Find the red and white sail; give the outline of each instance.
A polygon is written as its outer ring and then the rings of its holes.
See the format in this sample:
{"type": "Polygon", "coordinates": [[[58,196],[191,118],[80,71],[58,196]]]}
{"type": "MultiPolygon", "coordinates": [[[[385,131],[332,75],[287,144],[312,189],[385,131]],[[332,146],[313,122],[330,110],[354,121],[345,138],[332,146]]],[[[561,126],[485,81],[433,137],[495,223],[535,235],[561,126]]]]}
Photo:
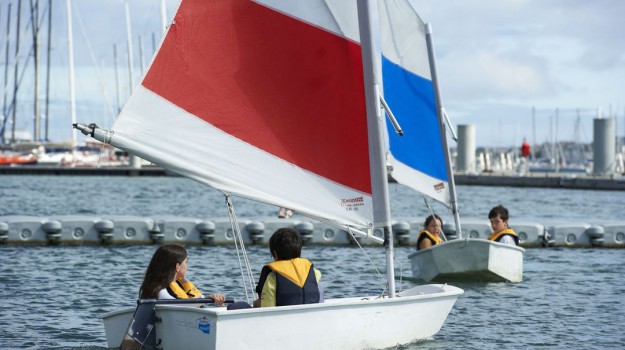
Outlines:
{"type": "Polygon", "coordinates": [[[372,205],[362,61],[359,43],[355,1],[301,1],[183,0],[162,44],[142,82],[136,89],[113,126],[113,143],[120,148],[200,182],[232,194],[291,209],[310,216],[364,228],[372,223],[372,205]]]}

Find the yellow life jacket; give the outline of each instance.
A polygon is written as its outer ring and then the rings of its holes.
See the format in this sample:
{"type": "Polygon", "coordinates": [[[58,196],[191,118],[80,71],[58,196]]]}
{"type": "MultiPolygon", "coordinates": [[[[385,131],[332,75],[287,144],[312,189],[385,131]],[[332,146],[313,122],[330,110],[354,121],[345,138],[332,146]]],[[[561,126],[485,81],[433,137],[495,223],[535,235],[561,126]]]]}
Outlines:
{"type": "Polygon", "coordinates": [[[280,260],[272,262],[266,265],[274,271],[280,274],[292,282],[302,288],[311,270],[312,263],[308,260],[303,258],[296,258],[289,260],[280,260]]]}
{"type": "Polygon", "coordinates": [[[432,245],[434,245],[442,243],[443,241],[438,235],[434,235],[428,231],[424,229],[419,232],[418,240],[417,241],[417,250],[422,239],[425,239],[425,237],[429,238],[433,243],[432,245]]]}
{"type": "Polygon", "coordinates": [[[510,228],[505,228],[507,229],[501,230],[502,231],[492,233],[488,238],[488,240],[494,241],[498,241],[502,236],[506,235],[510,235],[515,241],[517,246],[518,244],[519,246],[519,239],[515,232],[515,231],[510,228]]]}
{"type": "Polygon", "coordinates": [[[179,280],[170,283],[168,287],[169,292],[178,299],[198,298],[202,296],[201,292],[196,288],[192,282],[179,280]]]}
{"type": "Polygon", "coordinates": [[[311,262],[306,259],[299,258],[288,260],[281,260],[275,261],[266,265],[261,272],[261,278],[258,286],[261,290],[261,306],[280,306],[319,303],[321,297],[318,282],[318,275],[311,262]],[[270,289],[265,294],[265,283],[269,289],[274,287],[273,296],[273,302],[270,289]],[[273,279],[275,284],[271,288],[271,280],[270,276],[274,276],[273,279]],[[273,270],[273,275],[268,272],[273,270]],[[262,277],[265,276],[266,280],[262,277]]]}

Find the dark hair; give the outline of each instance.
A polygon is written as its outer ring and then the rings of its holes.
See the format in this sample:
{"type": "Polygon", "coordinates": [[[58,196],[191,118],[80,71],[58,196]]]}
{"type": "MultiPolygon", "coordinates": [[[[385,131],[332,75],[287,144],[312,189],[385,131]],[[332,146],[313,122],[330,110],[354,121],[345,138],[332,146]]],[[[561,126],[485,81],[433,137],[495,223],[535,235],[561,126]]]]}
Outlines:
{"type": "Polygon", "coordinates": [[[498,216],[500,217],[502,221],[507,221],[509,218],[509,213],[507,208],[506,208],[502,205],[498,205],[490,210],[488,217],[490,219],[495,218],[498,216]]]}
{"type": "Polygon", "coordinates": [[[159,247],[155,252],[146,270],[143,282],[140,289],[139,294],[141,299],[152,298],[157,298],[158,294],[161,289],[165,288],[172,282],[175,277],[176,269],[176,264],[182,263],[187,257],[187,252],[184,247],[174,244],[166,244],[159,247]]]}
{"type": "Polygon", "coordinates": [[[274,232],[269,241],[269,249],[273,256],[275,251],[275,260],[288,260],[300,257],[302,244],[301,238],[299,232],[292,227],[281,228],[274,232]]]}
{"type": "Polygon", "coordinates": [[[440,221],[442,228],[443,222],[443,221],[440,216],[436,214],[433,214],[429,216],[425,219],[424,226],[425,229],[431,222],[431,221],[435,219],[435,218],[440,221]]]}

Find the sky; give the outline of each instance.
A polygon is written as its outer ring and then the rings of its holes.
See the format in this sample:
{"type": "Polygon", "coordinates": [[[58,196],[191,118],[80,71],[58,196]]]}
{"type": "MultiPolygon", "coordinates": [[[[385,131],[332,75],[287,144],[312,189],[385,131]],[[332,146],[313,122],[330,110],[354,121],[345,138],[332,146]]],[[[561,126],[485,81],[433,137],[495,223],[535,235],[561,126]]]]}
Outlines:
{"type": "Polygon", "coordinates": [[[625,135],[625,20],[625,2],[617,0],[475,0],[471,1],[451,0],[414,0],[413,4],[425,23],[431,22],[444,103],[453,124],[473,124],[476,128],[476,144],[484,146],[520,145],[524,137],[532,144],[553,140],[592,142],[593,132],[593,119],[600,117],[617,117],[617,135],[625,135]]]}
{"type": "MultiPolygon", "coordinates": [[[[625,22],[625,1],[615,0],[410,0],[424,21],[431,23],[443,101],[453,125],[471,124],[476,126],[476,145],[487,147],[519,146],[525,137],[532,144],[556,140],[592,143],[594,118],[616,117],[617,135],[625,135],[625,22]]],[[[160,0],[132,0],[128,1],[133,45],[133,80],[130,84],[127,57],[126,1],[122,0],[72,0],[72,18],[76,84],[77,118],[79,122],[95,122],[105,127],[112,125],[118,109],[127,99],[132,85],[137,84],[161,37],[160,0]],[[117,49],[117,66],[114,59],[114,45],[117,49]]],[[[71,138],[69,103],[68,47],[66,0],[52,0],[52,20],[49,139],[62,140],[71,138]]],[[[22,0],[20,52],[17,56],[21,81],[18,96],[16,129],[33,130],[34,82],[33,55],[28,53],[32,42],[29,1],[22,0]]],[[[5,93],[12,96],[15,56],[15,28],[17,0],[0,0],[0,104],[5,93]],[[12,4],[10,52],[7,69],[8,88],[4,88],[6,55],[8,8],[12,4]]],[[[39,15],[41,19],[39,91],[42,112],[45,96],[45,65],[47,42],[47,1],[41,1],[39,15]]],[[[179,0],[165,0],[168,18],[172,18],[179,0]]]]}

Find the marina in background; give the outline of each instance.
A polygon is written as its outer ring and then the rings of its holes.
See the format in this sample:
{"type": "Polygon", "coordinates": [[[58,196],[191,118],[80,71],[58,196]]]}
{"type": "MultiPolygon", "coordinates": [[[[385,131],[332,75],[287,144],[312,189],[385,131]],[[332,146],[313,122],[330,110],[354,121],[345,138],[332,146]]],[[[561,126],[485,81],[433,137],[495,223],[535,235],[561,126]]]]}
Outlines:
{"type": "MultiPolygon", "coordinates": [[[[532,146],[526,141],[517,147],[475,147],[475,125],[457,125],[457,146],[451,149],[450,155],[456,184],[464,185],[530,187],[612,190],[625,190],[625,138],[617,138],[615,129],[616,119],[597,118],[593,120],[595,125],[594,136],[596,141],[590,144],[584,144],[577,142],[563,141],[532,146]]],[[[13,144],[0,146],[0,175],[96,175],[119,176],[178,176],[172,172],[113,147],[95,140],[90,141],[74,149],[71,142],[37,142],[22,140],[13,144]]],[[[393,178],[389,175],[389,181],[394,182],[393,178]]]]}
{"type": "MultiPolygon", "coordinates": [[[[536,153],[526,141],[518,147],[504,148],[487,148],[475,146],[475,127],[471,125],[458,125],[458,146],[451,149],[451,158],[454,170],[454,177],[457,184],[463,185],[529,187],[610,190],[625,190],[625,166],[623,162],[625,151],[625,140],[615,138],[613,120],[607,119],[596,119],[597,128],[595,135],[599,141],[592,144],[579,144],[567,142],[561,142],[557,145],[543,144],[536,153]],[[594,162],[594,153],[599,154],[598,162],[594,162]]],[[[142,159],[131,163],[131,158],[127,153],[96,141],[91,141],[73,151],[70,143],[47,143],[24,141],[12,145],[12,151],[0,152],[0,175],[95,175],[118,176],[178,176],[142,159]]],[[[394,182],[393,178],[389,176],[389,181],[394,182]]]]}

